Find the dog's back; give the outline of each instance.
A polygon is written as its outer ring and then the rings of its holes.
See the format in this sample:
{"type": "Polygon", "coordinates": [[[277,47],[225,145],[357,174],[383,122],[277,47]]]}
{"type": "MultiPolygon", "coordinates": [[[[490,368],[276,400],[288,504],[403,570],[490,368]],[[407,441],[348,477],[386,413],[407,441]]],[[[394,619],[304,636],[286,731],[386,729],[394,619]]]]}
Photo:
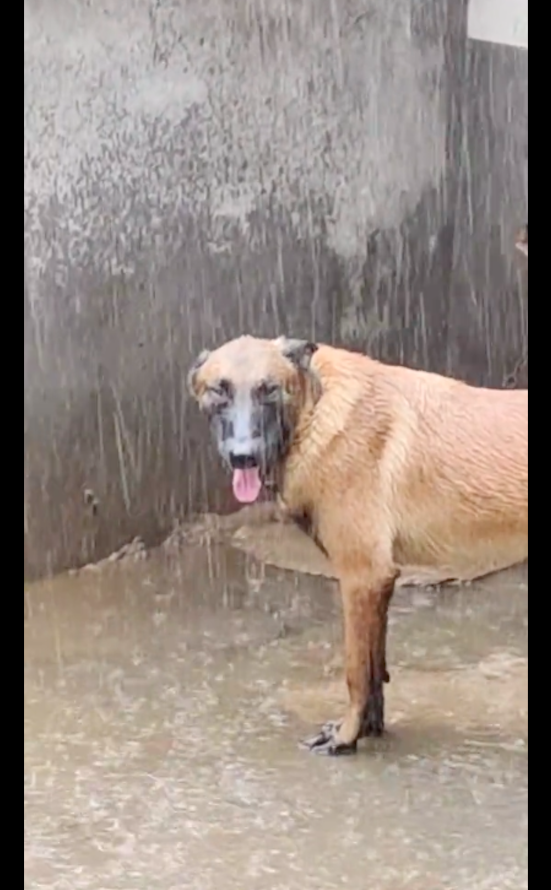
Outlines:
{"type": "Polygon", "coordinates": [[[525,560],[528,554],[528,392],[482,389],[442,376],[378,363],[364,356],[323,346],[313,357],[313,366],[322,380],[324,394],[315,412],[322,427],[315,438],[328,444],[322,459],[336,469],[339,464],[354,465],[354,488],[366,492],[376,491],[394,537],[394,556],[398,564],[435,565],[454,577],[475,577],[525,560]]]}

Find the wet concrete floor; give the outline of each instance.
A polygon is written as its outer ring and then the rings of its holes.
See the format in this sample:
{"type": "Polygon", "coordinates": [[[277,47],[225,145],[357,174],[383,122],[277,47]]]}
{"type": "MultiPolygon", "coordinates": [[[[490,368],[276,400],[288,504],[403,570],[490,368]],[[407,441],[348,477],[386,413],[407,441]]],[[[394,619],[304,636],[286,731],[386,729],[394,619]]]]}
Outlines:
{"type": "Polygon", "coordinates": [[[440,591],[400,590],[394,599],[390,635],[391,682],[387,695],[388,738],[364,743],[356,758],[332,759],[314,756],[298,748],[297,741],[326,719],[338,716],[346,697],[341,675],[339,602],[333,582],[266,568],[228,547],[183,547],[177,555],[158,551],[141,560],[130,560],[32,585],[25,590],[25,887],[31,890],[321,890],[343,887],[373,890],[522,890],[527,886],[527,583],[523,573],[440,591]]]}

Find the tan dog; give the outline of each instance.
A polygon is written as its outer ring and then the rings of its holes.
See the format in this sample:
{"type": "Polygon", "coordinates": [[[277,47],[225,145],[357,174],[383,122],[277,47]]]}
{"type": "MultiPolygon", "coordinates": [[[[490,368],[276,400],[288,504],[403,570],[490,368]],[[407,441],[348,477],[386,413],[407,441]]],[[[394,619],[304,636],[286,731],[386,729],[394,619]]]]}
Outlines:
{"type": "Polygon", "coordinates": [[[308,519],[314,536],[330,557],[340,581],[344,615],[345,654],[349,704],[344,720],[328,724],[306,744],[313,750],[334,754],[355,751],[358,739],[384,732],[384,683],[389,680],[386,667],[387,611],[401,564],[449,567],[451,576],[467,567],[482,575],[526,560],[528,553],[528,392],[481,389],[437,375],[379,363],[363,355],[298,340],[266,340],[244,336],[200,356],[189,374],[190,389],[208,416],[220,454],[232,470],[235,496],[243,503],[257,499],[264,479],[275,478],[287,510],[300,520],[308,519]]]}

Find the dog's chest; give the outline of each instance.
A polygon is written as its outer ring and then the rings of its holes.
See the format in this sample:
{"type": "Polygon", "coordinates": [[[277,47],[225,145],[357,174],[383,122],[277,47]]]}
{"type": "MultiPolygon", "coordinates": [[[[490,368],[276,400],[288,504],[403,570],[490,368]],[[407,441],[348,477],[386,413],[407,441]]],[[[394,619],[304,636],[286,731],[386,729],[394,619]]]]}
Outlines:
{"type": "Polygon", "coordinates": [[[285,508],[285,512],[289,520],[295,523],[302,532],[308,535],[320,550],[328,557],[328,553],[320,533],[318,518],[314,506],[316,502],[316,493],[312,488],[312,481],[309,475],[299,463],[291,467],[287,466],[278,487],[280,499],[285,508]]]}
{"type": "Polygon", "coordinates": [[[297,526],[300,530],[311,538],[311,539],[325,556],[329,556],[319,534],[318,528],[311,512],[307,511],[289,511],[288,516],[297,526]]]}

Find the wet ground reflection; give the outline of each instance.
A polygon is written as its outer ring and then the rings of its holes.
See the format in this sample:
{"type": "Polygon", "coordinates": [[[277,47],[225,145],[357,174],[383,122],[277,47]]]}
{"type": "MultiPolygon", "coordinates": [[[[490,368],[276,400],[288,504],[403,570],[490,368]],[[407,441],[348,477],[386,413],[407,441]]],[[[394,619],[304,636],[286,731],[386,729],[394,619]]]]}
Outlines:
{"type": "Polygon", "coordinates": [[[265,568],[230,547],[183,546],[177,554],[156,553],[29,586],[25,594],[25,865],[26,887],[108,890],[255,890],[299,890],[345,887],[393,890],[520,890],[527,885],[527,594],[525,573],[514,573],[464,588],[439,591],[400,590],[395,598],[391,626],[391,683],[388,690],[388,739],[366,744],[356,758],[333,761],[308,755],[296,742],[317,723],[338,714],[345,695],[340,673],[340,627],[335,586],[328,580],[265,568]]]}

